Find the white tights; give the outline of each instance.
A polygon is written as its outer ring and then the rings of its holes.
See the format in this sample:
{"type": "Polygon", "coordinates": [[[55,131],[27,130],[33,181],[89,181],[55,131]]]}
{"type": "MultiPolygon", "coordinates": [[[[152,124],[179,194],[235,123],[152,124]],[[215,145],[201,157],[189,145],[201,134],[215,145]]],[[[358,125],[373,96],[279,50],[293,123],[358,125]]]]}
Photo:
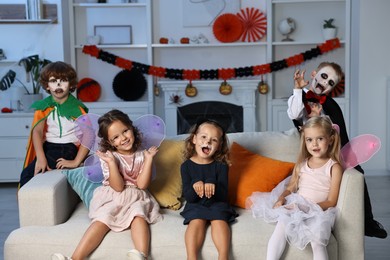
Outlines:
{"type": "MultiPolygon", "coordinates": [[[[267,254],[267,260],[279,260],[281,257],[284,251],[287,242],[285,236],[285,225],[280,222],[278,222],[272,235],[268,243],[267,254]]],[[[328,255],[327,251],[326,246],[313,242],[311,242],[311,245],[313,253],[313,260],[328,260],[328,255]]]]}

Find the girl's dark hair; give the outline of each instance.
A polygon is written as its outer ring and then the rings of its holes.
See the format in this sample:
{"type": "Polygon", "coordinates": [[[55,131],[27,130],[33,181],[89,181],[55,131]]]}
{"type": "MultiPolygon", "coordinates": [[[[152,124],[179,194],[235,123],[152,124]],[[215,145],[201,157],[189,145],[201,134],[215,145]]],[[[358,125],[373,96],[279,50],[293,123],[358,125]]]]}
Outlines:
{"type": "Polygon", "coordinates": [[[224,129],[217,121],[209,119],[199,119],[195,125],[193,125],[189,131],[189,135],[185,140],[185,147],[184,154],[183,154],[185,159],[190,159],[195,153],[195,146],[192,141],[194,137],[198,132],[199,127],[204,124],[209,124],[213,125],[219,129],[220,129],[221,133],[221,142],[220,147],[213,156],[213,160],[223,162],[229,164],[229,142],[226,134],[224,129]]]}
{"type": "Polygon", "coordinates": [[[114,121],[118,121],[122,122],[126,126],[133,131],[134,137],[134,143],[132,148],[133,152],[137,151],[141,144],[141,134],[138,129],[138,128],[134,126],[132,121],[128,115],[119,110],[114,109],[106,113],[99,118],[98,121],[99,126],[98,135],[101,139],[100,144],[100,151],[105,152],[108,150],[112,151],[116,151],[116,148],[111,145],[108,136],[108,129],[114,121]]]}
{"type": "Polygon", "coordinates": [[[74,68],[70,65],[66,63],[61,61],[56,61],[58,62],[53,62],[48,64],[42,68],[42,70],[40,74],[40,84],[43,86],[47,93],[51,93],[48,89],[48,83],[50,78],[53,77],[57,79],[61,79],[69,81],[69,88],[70,92],[74,92],[76,90],[78,81],[77,76],[77,74],[74,68]]]}

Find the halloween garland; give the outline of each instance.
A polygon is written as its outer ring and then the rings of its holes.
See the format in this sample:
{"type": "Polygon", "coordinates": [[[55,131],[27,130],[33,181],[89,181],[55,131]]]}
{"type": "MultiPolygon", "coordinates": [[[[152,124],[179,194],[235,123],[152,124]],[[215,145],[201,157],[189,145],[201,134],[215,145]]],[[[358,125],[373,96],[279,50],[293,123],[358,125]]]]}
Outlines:
{"type": "Polygon", "coordinates": [[[340,42],[338,38],[334,38],[323,43],[314,48],[282,60],[276,61],[266,64],[235,68],[222,68],[205,70],[189,69],[177,69],[154,66],[145,64],[122,58],[100,49],[94,45],[84,45],[82,52],[123,69],[131,70],[134,69],[144,74],[146,74],[161,78],[167,78],[177,80],[201,80],[199,79],[210,80],[217,79],[225,81],[229,79],[241,77],[258,76],[281,70],[289,67],[298,65],[306,61],[341,47],[340,42]]]}

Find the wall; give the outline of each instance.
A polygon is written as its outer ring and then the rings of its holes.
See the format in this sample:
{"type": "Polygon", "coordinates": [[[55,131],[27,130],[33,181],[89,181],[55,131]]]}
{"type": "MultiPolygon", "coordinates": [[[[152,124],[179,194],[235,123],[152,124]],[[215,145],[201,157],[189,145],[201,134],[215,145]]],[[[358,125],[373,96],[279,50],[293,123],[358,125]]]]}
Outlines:
{"type": "MultiPolygon", "coordinates": [[[[20,58],[35,54],[53,61],[58,60],[64,60],[64,49],[62,27],[62,23],[61,0],[52,0],[44,2],[48,3],[57,4],[58,11],[58,22],[55,24],[30,24],[26,23],[20,24],[0,24],[0,33],[1,37],[0,46],[4,51],[8,60],[17,61],[14,63],[0,63],[0,78],[10,69],[17,71],[17,78],[23,81],[25,80],[24,73],[21,67],[16,64],[16,63],[20,58]]],[[[12,88],[6,91],[0,91],[0,107],[8,106],[8,96],[12,94],[13,89],[12,88]]],[[[25,0],[0,0],[0,4],[10,4],[25,3],[25,0]]]]}
{"type": "MultiPolygon", "coordinates": [[[[390,0],[352,0],[353,10],[354,10],[352,24],[353,28],[352,43],[352,72],[351,105],[350,113],[351,117],[350,137],[368,133],[377,135],[382,141],[382,148],[371,160],[363,165],[364,169],[372,171],[377,170],[383,172],[386,167],[386,162],[389,158],[390,151],[386,151],[386,122],[390,116],[390,111],[386,111],[386,80],[390,73],[389,61],[390,57],[389,47],[390,35],[387,31],[386,25],[390,25],[390,17],[387,12],[390,8],[390,0]]],[[[8,25],[0,24],[0,30],[1,40],[0,45],[13,60],[29,54],[38,53],[52,60],[69,59],[63,54],[64,46],[63,41],[67,39],[62,36],[61,11],[59,11],[60,18],[58,24],[52,25],[8,25]]],[[[56,3],[61,7],[61,0],[50,0],[49,3],[56,3]]],[[[13,3],[17,1],[5,0],[0,0],[0,3],[13,3]]],[[[4,92],[0,92],[0,104],[4,97],[4,92]]],[[[0,73],[3,67],[0,66],[0,73]]]]}
{"type": "MultiPolygon", "coordinates": [[[[386,121],[390,119],[390,111],[386,110],[386,93],[386,81],[390,74],[390,68],[389,64],[390,56],[389,45],[390,39],[390,35],[387,28],[390,24],[390,18],[389,14],[390,6],[390,1],[386,0],[360,0],[359,16],[360,18],[358,22],[360,28],[358,37],[351,44],[358,44],[358,72],[352,75],[358,82],[357,91],[354,90],[355,85],[351,87],[352,96],[351,100],[354,101],[351,108],[352,122],[351,132],[350,136],[355,136],[361,134],[369,133],[377,135],[382,140],[382,146],[380,151],[369,161],[363,165],[363,169],[383,171],[386,167],[386,160],[389,160],[390,151],[386,151],[386,140],[390,137],[386,137],[386,121]]],[[[353,4],[359,1],[352,0],[353,4]]]]}

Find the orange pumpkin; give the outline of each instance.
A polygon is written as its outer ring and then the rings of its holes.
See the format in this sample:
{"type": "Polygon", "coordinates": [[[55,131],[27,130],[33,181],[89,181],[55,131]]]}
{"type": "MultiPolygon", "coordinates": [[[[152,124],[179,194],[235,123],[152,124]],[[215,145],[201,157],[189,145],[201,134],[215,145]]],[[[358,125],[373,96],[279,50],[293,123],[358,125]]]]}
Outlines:
{"type": "Polygon", "coordinates": [[[223,82],[222,82],[220,86],[219,91],[222,95],[227,95],[231,94],[232,90],[232,86],[225,81],[223,82]]]}
{"type": "Polygon", "coordinates": [[[197,88],[192,85],[192,83],[191,83],[187,84],[187,85],[185,89],[185,92],[186,96],[191,97],[195,97],[197,94],[197,88]]]}

